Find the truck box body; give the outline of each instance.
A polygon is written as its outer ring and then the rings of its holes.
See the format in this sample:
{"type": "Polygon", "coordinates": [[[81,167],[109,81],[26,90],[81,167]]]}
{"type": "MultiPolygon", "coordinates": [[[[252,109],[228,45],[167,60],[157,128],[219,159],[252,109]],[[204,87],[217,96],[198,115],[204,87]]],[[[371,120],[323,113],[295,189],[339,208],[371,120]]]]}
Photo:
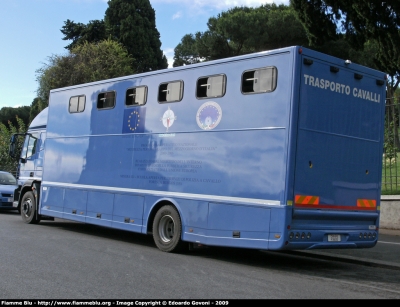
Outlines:
{"type": "MultiPolygon", "coordinates": [[[[375,229],[378,225],[378,216],[380,193],[383,140],[385,96],[385,88],[381,81],[383,76],[378,77],[369,71],[352,64],[343,64],[343,62],[316,58],[311,55],[306,58],[312,60],[312,64],[302,66],[300,92],[294,178],[294,207],[292,227],[302,230],[321,228],[320,224],[325,223],[325,230],[336,229],[338,234],[340,229],[375,229]],[[310,196],[308,199],[301,196],[310,196]]],[[[371,231],[354,231],[352,235],[358,237],[361,233],[371,236],[371,231]]],[[[350,236],[350,232],[344,231],[344,236],[350,236]]],[[[324,239],[325,231],[318,234],[324,239]]],[[[321,248],[324,244],[318,244],[321,248]]]]}
{"type": "Polygon", "coordinates": [[[144,233],[151,233],[156,212],[162,205],[171,204],[179,213],[182,225],[181,240],[201,244],[266,249],[291,249],[369,247],[376,245],[379,223],[379,208],[382,160],[385,96],[385,74],[359,65],[299,47],[290,47],[248,55],[91,83],[50,91],[43,173],[38,210],[40,214],[144,233]],[[130,88],[147,87],[146,104],[132,106],[126,105],[130,88]],[[211,85],[212,96],[198,97],[203,78],[211,85]],[[103,108],[100,101],[110,93],[115,99],[115,106],[103,108]],[[71,113],[71,101],[79,101],[73,97],[83,97],[84,107],[79,106],[80,111],[71,113]],[[171,96],[173,102],[159,100],[164,92],[171,96]],[[258,87],[269,90],[257,92],[258,87]],[[180,86],[180,95],[175,87],[180,86]],[[164,82],[169,84],[162,90],[164,82]]]}

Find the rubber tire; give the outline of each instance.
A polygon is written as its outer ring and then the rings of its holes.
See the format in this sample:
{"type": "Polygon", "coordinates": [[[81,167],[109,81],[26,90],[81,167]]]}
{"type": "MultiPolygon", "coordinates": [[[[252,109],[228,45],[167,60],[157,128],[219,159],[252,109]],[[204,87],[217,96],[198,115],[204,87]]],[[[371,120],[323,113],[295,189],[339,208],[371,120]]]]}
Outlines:
{"type": "Polygon", "coordinates": [[[40,222],[40,219],[36,217],[36,211],[37,209],[36,204],[36,200],[33,193],[31,192],[26,192],[23,196],[23,197],[21,201],[21,206],[20,210],[22,219],[25,223],[30,224],[36,224],[40,222]]]}
{"type": "Polygon", "coordinates": [[[155,216],[153,223],[152,229],[153,235],[153,239],[156,245],[161,251],[166,252],[176,252],[183,251],[187,244],[181,240],[182,228],[181,220],[178,212],[173,206],[169,205],[165,205],[159,209],[155,216]]]}

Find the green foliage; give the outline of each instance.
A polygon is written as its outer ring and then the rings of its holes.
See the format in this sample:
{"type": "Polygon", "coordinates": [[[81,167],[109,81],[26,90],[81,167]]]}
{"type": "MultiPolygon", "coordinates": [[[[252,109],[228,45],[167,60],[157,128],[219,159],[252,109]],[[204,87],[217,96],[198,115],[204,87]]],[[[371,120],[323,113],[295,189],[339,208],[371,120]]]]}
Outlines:
{"type": "Polygon", "coordinates": [[[363,50],[366,44],[374,44],[377,52],[373,55],[374,63],[378,69],[387,72],[391,77],[391,82],[390,86],[394,89],[399,85],[400,77],[400,1],[385,1],[357,0],[353,1],[343,0],[291,0],[290,2],[298,14],[299,18],[306,28],[311,46],[316,46],[324,44],[328,41],[337,39],[344,37],[355,50],[363,50]]]}
{"type": "MultiPolygon", "coordinates": [[[[15,174],[18,164],[18,160],[10,157],[8,153],[9,149],[9,145],[10,139],[12,134],[17,133],[26,133],[26,128],[25,124],[22,119],[17,117],[16,120],[17,124],[13,125],[10,121],[7,125],[0,123],[0,169],[15,174]]],[[[23,137],[19,137],[16,146],[18,154],[20,152],[24,141],[23,137]]]]}
{"type": "Polygon", "coordinates": [[[41,98],[37,97],[32,102],[30,107],[29,122],[29,123],[44,109],[48,106],[48,103],[44,102],[41,98]]]}
{"type": "Polygon", "coordinates": [[[74,61],[74,72],[75,70],[77,80],[81,83],[107,79],[127,75],[133,74],[134,70],[130,67],[133,60],[128,54],[127,50],[120,44],[119,44],[109,39],[96,44],[85,43],[74,48],[71,51],[74,61]]]}
{"type": "Polygon", "coordinates": [[[194,35],[192,34],[187,34],[181,39],[181,43],[178,44],[174,50],[174,60],[173,67],[181,66],[186,65],[198,63],[200,63],[202,60],[197,51],[196,46],[196,39],[194,35]]]}
{"type": "Polygon", "coordinates": [[[120,44],[109,39],[96,43],[85,43],[72,48],[69,54],[63,56],[57,55],[53,55],[48,58],[48,63],[37,71],[37,80],[39,84],[37,93],[41,101],[37,101],[39,108],[43,108],[43,104],[48,105],[49,93],[51,89],[59,88],[69,86],[111,78],[132,74],[136,72],[132,68],[132,63],[133,59],[129,56],[125,48],[120,44]]]}
{"type": "Polygon", "coordinates": [[[299,18],[304,25],[310,42],[310,46],[320,46],[331,40],[336,38],[336,25],[334,21],[341,16],[332,10],[330,8],[326,3],[326,1],[320,0],[291,0],[290,2],[293,7],[297,12],[299,18]]]}
{"type": "Polygon", "coordinates": [[[29,124],[29,117],[30,107],[28,106],[23,106],[21,107],[16,107],[18,108],[10,107],[5,107],[1,108],[0,113],[0,123],[5,124],[3,125],[7,125],[10,121],[14,126],[18,124],[17,119],[18,118],[20,118],[26,125],[29,124]]]}
{"type": "Polygon", "coordinates": [[[394,154],[390,158],[384,154],[383,158],[382,177],[381,193],[384,195],[396,194],[399,195],[400,193],[400,183],[399,179],[400,171],[400,156],[397,152],[393,152],[394,154]]]}
{"type": "Polygon", "coordinates": [[[393,121],[388,123],[389,124],[385,127],[384,136],[384,153],[386,160],[387,158],[390,164],[392,160],[396,155],[396,152],[394,127],[394,123],[393,121]]]}
{"type": "Polygon", "coordinates": [[[400,190],[400,182],[399,178],[400,174],[399,137],[399,107],[400,109],[398,94],[400,93],[400,89],[397,89],[393,98],[387,99],[386,104],[385,119],[384,142],[383,167],[382,172],[382,194],[399,194],[400,190]]]}
{"type": "Polygon", "coordinates": [[[210,18],[207,24],[208,30],[204,32],[200,32],[185,35],[176,47],[174,51],[174,62],[173,66],[179,66],[244,54],[259,51],[284,47],[294,45],[305,45],[308,41],[305,30],[291,7],[283,5],[267,4],[257,8],[241,7],[235,7],[210,18]]]}
{"type": "MultiPolygon", "coordinates": [[[[268,14],[266,10],[243,7],[236,7],[225,12],[218,14],[217,17],[211,17],[207,24],[209,30],[207,34],[222,39],[226,48],[227,56],[231,56],[251,52],[259,48],[268,41],[267,22],[268,24],[268,14]]],[[[219,48],[211,48],[215,50],[219,48]]],[[[212,51],[210,48],[208,52],[212,51]]],[[[218,39],[216,41],[218,44],[218,39]]]]}
{"type": "MultiPolygon", "coordinates": [[[[260,26],[265,26],[268,37],[268,41],[263,42],[260,36],[260,41],[264,43],[258,47],[258,50],[267,50],[297,45],[308,46],[308,40],[306,32],[300,21],[299,21],[295,12],[292,7],[283,5],[278,6],[270,5],[265,5],[260,7],[268,13],[268,20],[266,25],[261,24],[260,26]]],[[[256,40],[253,45],[256,45],[256,40]]]]}
{"type": "Polygon", "coordinates": [[[372,68],[379,70],[379,66],[376,59],[376,56],[378,52],[379,48],[378,44],[376,40],[370,40],[366,42],[365,42],[362,50],[357,50],[353,49],[349,46],[351,49],[349,55],[350,53],[350,58],[353,62],[372,68]]]}
{"type": "Polygon", "coordinates": [[[149,0],[112,0],[107,2],[109,6],[105,13],[105,22],[107,35],[124,45],[127,49],[128,53],[135,59],[134,65],[136,72],[142,72],[160,69],[168,67],[167,59],[163,54],[161,47],[160,35],[156,27],[155,16],[155,12],[151,5],[149,0]]]}
{"type": "Polygon", "coordinates": [[[133,59],[131,66],[136,72],[143,72],[160,69],[167,68],[168,64],[167,59],[161,49],[160,35],[156,27],[155,16],[155,12],[151,5],[149,0],[109,0],[104,20],[92,20],[88,24],[76,23],[68,19],[60,31],[64,34],[63,40],[72,40],[72,43],[65,47],[67,49],[71,51],[78,46],[86,42],[93,43],[97,43],[107,38],[111,39],[122,44],[133,59]]]}
{"type": "Polygon", "coordinates": [[[64,35],[63,40],[72,40],[72,43],[66,46],[65,48],[71,51],[75,47],[80,44],[87,42],[96,43],[106,39],[105,24],[103,20],[94,20],[90,21],[87,25],[80,23],[76,23],[68,19],[68,20],[64,22],[66,24],[62,27],[61,31],[64,35]]]}

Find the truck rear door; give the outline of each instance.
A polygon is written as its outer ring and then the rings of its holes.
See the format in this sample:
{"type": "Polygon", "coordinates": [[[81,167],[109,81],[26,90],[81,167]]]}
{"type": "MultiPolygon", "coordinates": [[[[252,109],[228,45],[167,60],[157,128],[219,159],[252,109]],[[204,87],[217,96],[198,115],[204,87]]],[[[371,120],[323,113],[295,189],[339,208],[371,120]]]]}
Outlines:
{"type": "Polygon", "coordinates": [[[301,80],[299,106],[298,130],[294,186],[294,210],[308,210],[312,209],[321,210],[376,212],[380,197],[381,167],[382,161],[385,96],[385,87],[381,76],[375,71],[353,64],[324,61],[324,59],[302,55],[301,80]]]}

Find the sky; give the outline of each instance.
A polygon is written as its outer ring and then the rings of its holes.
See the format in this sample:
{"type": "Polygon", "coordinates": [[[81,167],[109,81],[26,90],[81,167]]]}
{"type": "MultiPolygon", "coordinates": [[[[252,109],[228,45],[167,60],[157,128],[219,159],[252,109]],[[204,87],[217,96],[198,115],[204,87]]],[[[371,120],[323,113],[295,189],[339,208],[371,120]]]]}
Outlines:
{"type": "MultiPolygon", "coordinates": [[[[0,93],[0,107],[16,107],[30,105],[35,97],[38,84],[36,80],[36,71],[47,63],[48,57],[52,55],[63,55],[68,53],[65,48],[71,41],[62,40],[63,36],[60,30],[67,19],[85,24],[92,20],[103,19],[108,5],[106,0],[0,0],[0,11],[3,15],[0,19],[0,93]]],[[[156,27],[160,34],[161,48],[168,59],[169,67],[172,67],[173,59],[173,50],[180,42],[184,35],[207,30],[207,23],[208,19],[235,6],[247,6],[257,7],[265,3],[288,4],[290,0],[149,0],[156,14],[156,27]]]]}

